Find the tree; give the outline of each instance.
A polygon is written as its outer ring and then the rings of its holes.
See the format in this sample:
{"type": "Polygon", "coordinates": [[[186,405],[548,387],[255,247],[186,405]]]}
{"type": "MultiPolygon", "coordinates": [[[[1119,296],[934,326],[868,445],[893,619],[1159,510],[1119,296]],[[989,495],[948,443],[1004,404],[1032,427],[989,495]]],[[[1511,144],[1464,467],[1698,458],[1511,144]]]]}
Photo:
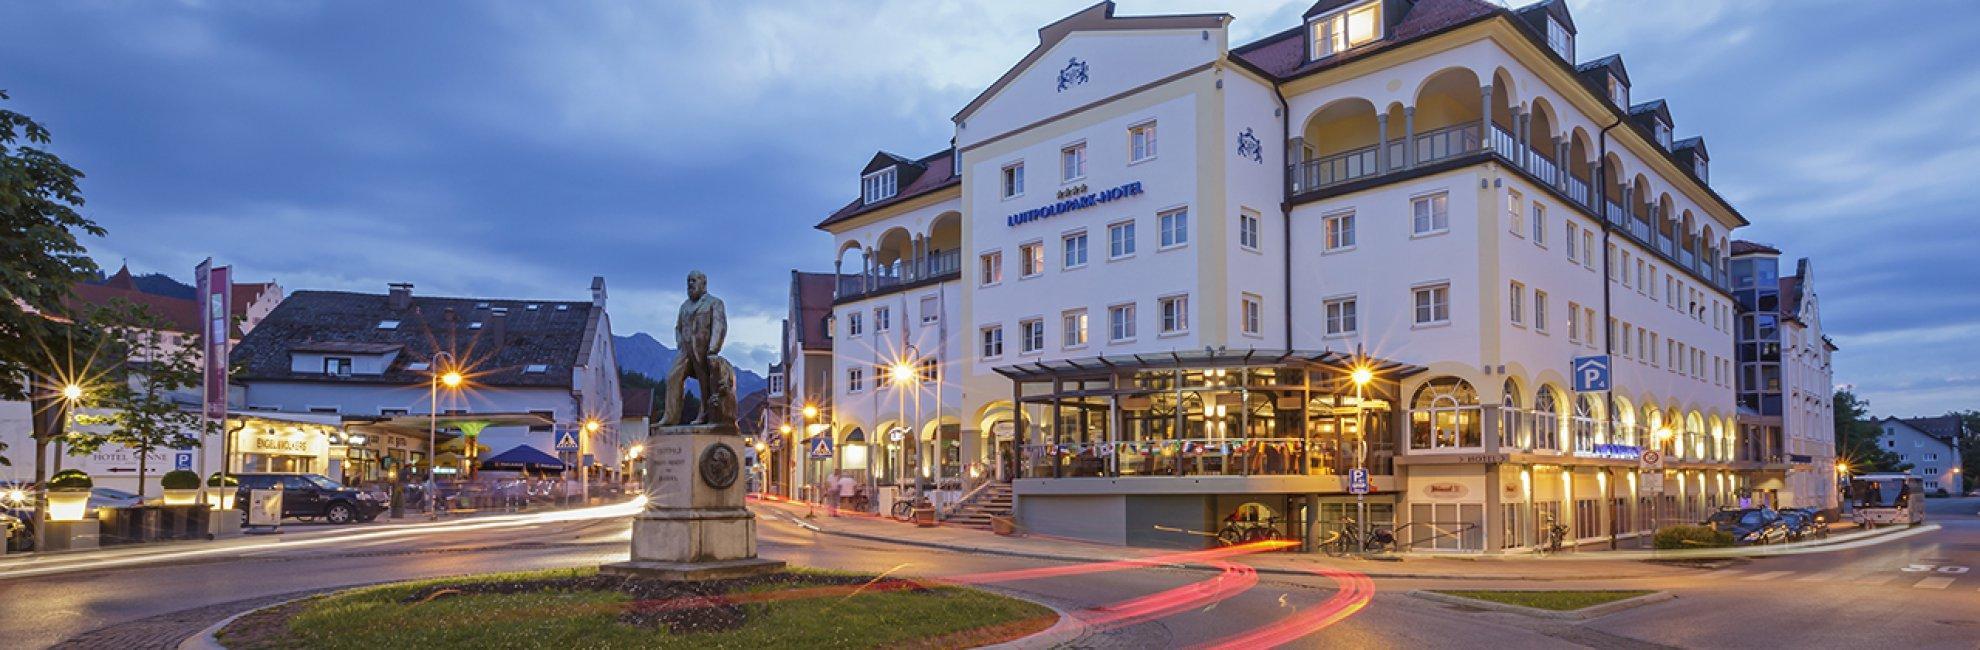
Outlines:
{"type": "MultiPolygon", "coordinates": [[[[84,203],[77,184],[84,174],[38,146],[51,143],[49,131],[27,116],[0,107],[0,399],[17,400],[26,399],[27,384],[21,381],[32,373],[45,377],[51,372],[49,351],[44,342],[62,339],[62,321],[46,317],[60,313],[73,285],[93,276],[97,268],[77,238],[77,232],[100,237],[107,232],[77,211],[84,203]]],[[[0,90],[0,101],[9,97],[0,90]]]]}
{"type": "Polygon", "coordinates": [[[1837,455],[1849,463],[1851,473],[1888,472],[1904,472],[1913,466],[1909,463],[1900,461],[1898,455],[1884,449],[1878,444],[1881,428],[1869,416],[1869,402],[1846,388],[1835,391],[1833,406],[1837,455]]]}
{"type": "Polygon", "coordinates": [[[107,352],[122,363],[121,381],[109,382],[96,404],[103,412],[77,416],[78,423],[107,426],[108,433],[76,432],[69,435],[71,453],[79,455],[93,452],[108,444],[117,444],[138,454],[139,498],[144,497],[144,481],[150,454],[161,449],[186,449],[200,446],[207,435],[220,432],[218,426],[205,420],[199,410],[182,408],[180,397],[201,387],[204,373],[200,362],[201,341],[198,335],[184,335],[178,345],[166,344],[162,333],[167,323],[148,310],[117,299],[110,307],[94,312],[91,317],[116,341],[107,352]]]}
{"type": "Polygon", "coordinates": [[[1959,441],[1959,447],[1962,460],[1962,473],[1965,490],[1970,491],[1980,486],[1980,410],[1967,410],[1957,412],[1963,424],[1964,433],[1959,441]]]}

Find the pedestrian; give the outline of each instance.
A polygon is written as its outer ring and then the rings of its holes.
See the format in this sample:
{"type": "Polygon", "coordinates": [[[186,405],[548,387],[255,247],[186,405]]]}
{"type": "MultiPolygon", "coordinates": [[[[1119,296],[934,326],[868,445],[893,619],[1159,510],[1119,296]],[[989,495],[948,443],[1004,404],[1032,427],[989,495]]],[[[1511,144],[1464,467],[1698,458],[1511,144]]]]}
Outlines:
{"type": "Polygon", "coordinates": [[[858,496],[858,487],[857,483],[849,474],[845,474],[838,477],[835,490],[838,496],[841,501],[849,501],[858,496]]]}
{"type": "Polygon", "coordinates": [[[828,509],[828,516],[839,517],[840,496],[837,487],[842,474],[835,469],[828,478],[823,490],[828,509]]]}

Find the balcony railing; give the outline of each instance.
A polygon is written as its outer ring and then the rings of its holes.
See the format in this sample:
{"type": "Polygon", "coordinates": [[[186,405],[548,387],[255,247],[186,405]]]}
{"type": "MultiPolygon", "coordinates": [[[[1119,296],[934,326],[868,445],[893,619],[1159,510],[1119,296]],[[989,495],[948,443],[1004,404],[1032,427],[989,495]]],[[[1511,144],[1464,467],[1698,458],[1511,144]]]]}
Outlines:
{"type": "MultiPolygon", "coordinates": [[[[1294,163],[1292,169],[1293,192],[1298,193],[1320,189],[1362,178],[1371,177],[1387,171],[1396,171],[1406,168],[1404,139],[1398,138],[1386,142],[1387,170],[1380,169],[1375,144],[1294,163]]],[[[1414,144],[1419,165],[1479,151],[1478,124],[1465,124],[1428,131],[1415,135],[1414,144]]]]}
{"type": "Polygon", "coordinates": [[[924,257],[881,267],[871,276],[855,274],[841,276],[838,281],[837,297],[841,299],[885,293],[903,285],[930,279],[946,279],[960,274],[960,250],[935,251],[924,257]]]}
{"type": "MultiPolygon", "coordinates": [[[[1025,476],[1032,478],[1345,475],[1355,462],[1334,445],[1336,441],[1322,438],[1198,438],[1109,442],[1086,442],[1022,445],[1025,476]]],[[[1374,474],[1389,474],[1393,455],[1379,450],[1370,453],[1365,464],[1374,474]]]]}

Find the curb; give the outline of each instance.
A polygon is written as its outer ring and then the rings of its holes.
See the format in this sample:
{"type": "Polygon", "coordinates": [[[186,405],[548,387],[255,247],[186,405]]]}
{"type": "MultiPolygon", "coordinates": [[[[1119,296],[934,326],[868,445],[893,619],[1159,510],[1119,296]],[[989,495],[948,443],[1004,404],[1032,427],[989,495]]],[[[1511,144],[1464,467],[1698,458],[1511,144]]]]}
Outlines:
{"type": "MultiPolygon", "coordinates": [[[[203,629],[180,642],[176,647],[180,650],[226,650],[226,647],[217,640],[217,633],[241,618],[266,610],[283,606],[322,595],[325,591],[297,597],[235,613],[203,629]]],[[[350,587],[354,589],[363,587],[350,587]]]]}
{"type": "Polygon", "coordinates": [[[1059,618],[1053,625],[1042,631],[1024,637],[982,647],[988,649],[1010,650],[1059,646],[1084,636],[1090,631],[1090,627],[1079,620],[1069,612],[1055,604],[1047,603],[1028,597],[1021,597],[1003,590],[988,589],[978,586],[976,588],[1047,607],[1056,613],[1059,618]]]}
{"type": "MultiPolygon", "coordinates": [[[[1532,617],[1558,620],[1583,621],[1604,616],[1628,609],[1676,599],[1676,595],[1670,592],[1660,591],[1631,598],[1569,611],[1550,610],[1476,599],[1425,590],[1411,590],[1407,594],[1421,599],[1450,604],[1520,614],[1532,617]]],[[[1530,591],[1526,590],[1506,590],[1511,591],[1530,591]]]]}

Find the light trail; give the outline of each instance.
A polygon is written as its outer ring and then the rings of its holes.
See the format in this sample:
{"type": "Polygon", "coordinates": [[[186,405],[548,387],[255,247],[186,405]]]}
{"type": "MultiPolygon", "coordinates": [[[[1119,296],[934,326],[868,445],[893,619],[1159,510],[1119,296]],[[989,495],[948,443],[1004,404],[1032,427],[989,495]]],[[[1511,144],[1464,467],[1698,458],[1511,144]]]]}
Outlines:
{"type": "Polygon", "coordinates": [[[1212,566],[1223,569],[1222,573],[1210,579],[1121,602],[1087,609],[1073,615],[1090,627],[1097,629],[1109,629],[1127,626],[1172,615],[1225,600],[1251,589],[1258,581],[1256,570],[1249,566],[1228,562],[1210,562],[1212,566]]]}
{"type": "Polygon", "coordinates": [[[996,583],[1106,572],[1128,569],[1179,565],[1194,562],[1206,562],[1296,546],[1297,542],[1282,540],[1271,540],[1236,546],[1156,556],[1072,565],[969,574],[939,578],[941,581],[965,584],[996,583]]]}
{"type": "Polygon", "coordinates": [[[1338,587],[1334,596],[1313,607],[1249,632],[1229,637],[1195,647],[1200,650],[1251,650],[1276,647],[1294,641],[1344,620],[1366,607],[1375,592],[1372,579],[1362,573],[1326,568],[1317,568],[1310,571],[1334,580],[1338,587]]]}
{"type": "MultiPolygon", "coordinates": [[[[258,551],[293,550],[332,545],[347,545],[374,540],[385,540],[451,533],[499,529],[562,522],[576,522],[629,517],[644,509],[644,498],[640,497],[625,503],[533,514],[491,516],[451,521],[394,525],[360,532],[326,531],[323,535],[300,539],[284,539],[277,537],[221,543],[205,547],[128,556],[93,559],[43,566],[25,566],[4,569],[0,579],[37,576],[82,571],[130,567],[163,562],[221,555],[235,556],[258,551]]],[[[49,562],[58,562],[67,558],[54,557],[49,562]]]]}

